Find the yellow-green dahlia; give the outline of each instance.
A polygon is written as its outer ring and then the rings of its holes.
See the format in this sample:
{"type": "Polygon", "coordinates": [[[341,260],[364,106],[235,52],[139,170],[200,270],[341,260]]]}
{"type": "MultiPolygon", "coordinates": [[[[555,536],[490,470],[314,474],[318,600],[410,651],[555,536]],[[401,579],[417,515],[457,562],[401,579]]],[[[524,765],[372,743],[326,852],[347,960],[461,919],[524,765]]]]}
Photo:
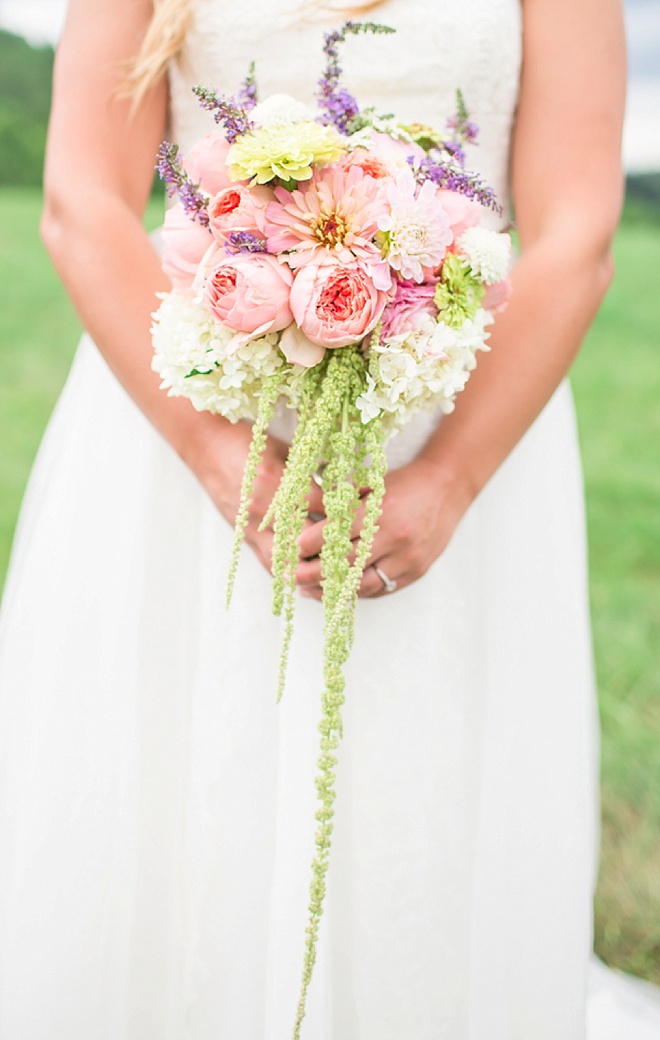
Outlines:
{"type": "Polygon", "coordinates": [[[484,288],[473,275],[466,261],[452,253],[446,255],[441,274],[434,296],[434,302],[439,309],[438,319],[453,328],[460,329],[466,320],[473,320],[484,296],[484,288]]]}
{"type": "Polygon", "coordinates": [[[336,162],[346,150],[334,127],[324,126],[310,121],[291,125],[262,127],[249,132],[235,141],[229,150],[227,158],[230,176],[234,181],[249,180],[257,184],[265,184],[276,178],[286,181],[303,181],[311,179],[313,166],[336,162]]]}

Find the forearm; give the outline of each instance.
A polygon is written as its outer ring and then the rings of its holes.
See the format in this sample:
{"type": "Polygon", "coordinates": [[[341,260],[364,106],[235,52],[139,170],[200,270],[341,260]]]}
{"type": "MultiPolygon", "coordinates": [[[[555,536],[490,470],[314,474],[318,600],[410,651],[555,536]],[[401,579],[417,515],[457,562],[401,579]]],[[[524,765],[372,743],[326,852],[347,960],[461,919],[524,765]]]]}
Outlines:
{"type": "Polygon", "coordinates": [[[159,388],[159,379],[151,369],[152,350],[150,333],[151,315],[157,305],[156,292],[169,289],[157,255],[137,216],[121,199],[105,190],[75,200],[75,204],[48,194],[42,225],[42,233],[46,246],[84,327],[88,330],[112,370],[145,415],[195,471],[201,470],[208,439],[217,437],[219,426],[230,426],[225,420],[207,413],[197,413],[187,401],[167,397],[159,388]]]}
{"type": "Polygon", "coordinates": [[[478,367],[457,400],[455,411],[444,418],[418,457],[434,466],[445,488],[450,487],[464,509],[469,505],[536,418],[568,370],[605,293],[611,277],[611,260],[607,247],[589,242],[572,250],[562,236],[544,238],[530,247],[517,264],[512,277],[513,293],[507,310],[497,317],[490,341],[492,353],[480,355],[478,367]]]}

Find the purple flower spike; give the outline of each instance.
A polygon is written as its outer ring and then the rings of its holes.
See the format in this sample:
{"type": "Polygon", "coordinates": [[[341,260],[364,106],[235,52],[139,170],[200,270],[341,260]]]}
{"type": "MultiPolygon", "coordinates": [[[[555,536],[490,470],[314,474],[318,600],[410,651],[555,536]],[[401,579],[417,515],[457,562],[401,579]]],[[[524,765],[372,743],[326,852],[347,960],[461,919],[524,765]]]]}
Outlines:
{"type": "Polygon", "coordinates": [[[342,70],[339,64],[339,45],[344,42],[348,35],[356,35],[363,32],[370,32],[376,34],[389,34],[396,31],[390,27],[370,22],[358,22],[346,21],[340,29],[325,34],[324,51],[326,58],[326,66],[323,74],[319,81],[319,106],[322,113],[321,122],[333,125],[342,134],[350,133],[354,129],[360,113],[357,101],[347,90],[339,85],[342,70]]]}
{"type": "Polygon", "coordinates": [[[470,120],[468,110],[461,92],[459,88],[456,92],[457,109],[455,114],[447,120],[447,125],[453,136],[450,142],[446,142],[446,147],[451,151],[451,145],[462,153],[462,147],[468,144],[476,144],[478,135],[478,126],[470,120]]]}
{"type": "Polygon", "coordinates": [[[209,222],[207,209],[208,203],[208,198],[190,178],[183,168],[179,158],[179,146],[165,141],[160,146],[158,152],[158,160],[155,168],[164,183],[167,195],[172,198],[177,193],[187,214],[203,226],[207,226],[209,222]]]}
{"type": "Polygon", "coordinates": [[[223,126],[228,142],[233,143],[237,137],[241,136],[253,128],[253,124],[249,118],[247,107],[233,96],[226,97],[214,91],[201,86],[197,86],[192,89],[199,100],[201,107],[209,111],[213,112],[215,121],[223,126]]]}
{"type": "Polygon", "coordinates": [[[482,205],[500,214],[502,209],[497,200],[493,189],[486,185],[478,175],[469,173],[456,163],[450,160],[443,160],[429,155],[416,165],[412,164],[416,179],[420,185],[430,179],[437,187],[462,194],[468,198],[476,200],[482,205]]]}
{"type": "Polygon", "coordinates": [[[255,64],[253,60],[250,65],[247,75],[240,89],[238,96],[238,102],[247,112],[255,107],[258,102],[258,91],[255,73],[255,64]]]}
{"type": "Polygon", "coordinates": [[[225,250],[228,255],[236,255],[240,253],[262,253],[267,252],[267,244],[265,240],[249,232],[243,231],[232,231],[229,236],[229,240],[225,245],[225,250]]]}

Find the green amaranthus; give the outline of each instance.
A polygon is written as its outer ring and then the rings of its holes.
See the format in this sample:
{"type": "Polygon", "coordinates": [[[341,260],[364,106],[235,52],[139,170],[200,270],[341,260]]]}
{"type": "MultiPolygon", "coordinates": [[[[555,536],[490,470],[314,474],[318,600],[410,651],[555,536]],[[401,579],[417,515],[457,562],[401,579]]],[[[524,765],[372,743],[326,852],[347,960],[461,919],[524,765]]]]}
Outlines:
{"type": "MultiPolygon", "coordinates": [[[[373,545],[383,501],[386,465],[380,417],[364,424],[355,402],[366,387],[367,362],[358,348],[351,346],[327,351],[323,361],[306,372],[298,412],[298,422],[281,481],[261,528],[273,525],[273,613],[284,616],[284,634],[279,667],[278,698],[282,695],[294,617],[299,540],[307,514],[307,497],[312,476],[323,463],[323,495],[326,520],[321,558],[324,623],[324,687],[319,728],[321,736],[316,785],[318,798],[317,823],[301,988],[293,1035],[298,1040],[305,1013],[307,995],[316,958],[316,950],[325,894],[333,829],[337,751],[342,733],[341,709],[344,702],[344,666],[351,649],[358,588],[373,545]],[[353,564],[348,561],[354,547],[350,534],[360,502],[364,501],[364,519],[353,564]],[[367,486],[370,490],[362,501],[359,491],[367,486]]],[[[228,599],[231,595],[241,543],[247,522],[252,485],[266,442],[267,431],[285,376],[279,370],[264,387],[244,475],[241,501],[235,525],[235,539],[228,584],[228,599]]]]}

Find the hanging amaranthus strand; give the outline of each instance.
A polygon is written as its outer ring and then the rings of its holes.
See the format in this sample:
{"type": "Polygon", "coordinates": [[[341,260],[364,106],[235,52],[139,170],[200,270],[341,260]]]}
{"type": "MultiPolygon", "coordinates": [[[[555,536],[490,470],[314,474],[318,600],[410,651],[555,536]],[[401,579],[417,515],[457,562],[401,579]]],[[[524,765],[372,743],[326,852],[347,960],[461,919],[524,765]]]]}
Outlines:
{"type": "Polygon", "coordinates": [[[324,618],[324,688],[320,726],[321,744],[316,783],[319,805],[316,815],[318,823],[315,838],[316,853],[313,861],[308,921],[304,954],[302,983],[293,1035],[294,1040],[298,1040],[306,1010],[307,995],[315,963],[319,931],[325,896],[333,830],[337,752],[342,733],[341,709],[344,702],[344,666],[351,649],[357,593],[363,571],[371,552],[383,501],[386,463],[379,419],[362,425],[355,402],[366,382],[364,361],[360,353],[349,350],[340,352],[344,386],[339,427],[328,437],[327,462],[323,476],[324,506],[327,519],[321,556],[324,618]],[[368,456],[370,489],[366,497],[364,521],[354,565],[349,565],[349,556],[353,548],[351,534],[367,469],[368,456]]]}
{"type": "Polygon", "coordinates": [[[234,525],[234,538],[227,580],[226,597],[226,604],[228,608],[231,601],[240,554],[249,518],[249,507],[252,497],[258,466],[266,446],[268,425],[272,420],[281,391],[283,379],[282,372],[278,371],[265,381],[260,398],[258,416],[253,426],[251,442],[244,469],[239,507],[234,525]]]}
{"type": "MultiPolygon", "coordinates": [[[[316,813],[317,824],[301,989],[294,1029],[294,1040],[299,1040],[314,965],[326,890],[334,817],[337,752],[342,733],[341,709],[345,699],[343,668],[351,649],[358,588],[373,545],[384,494],[385,458],[382,425],[378,417],[364,424],[356,403],[367,384],[367,362],[359,349],[348,347],[329,351],[321,363],[306,372],[298,406],[298,422],[279,486],[260,528],[274,525],[273,580],[274,612],[284,615],[284,633],[280,656],[278,698],[282,695],[292,630],[296,590],[296,571],[299,559],[298,542],[307,514],[307,499],[312,473],[324,462],[323,493],[326,520],[321,558],[324,620],[324,686],[320,729],[321,743],[316,784],[319,806],[316,813]],[[360,493],[368,481],[370,487],[364,501],[364,519],[354,563],[348,563],[353,550],[352,527],[361,502],[360,493]]],[[[281,370],[265,382],[246,463],[226,595],[231,596],[241,545],[247,525],[252,488],[283,379],[281,370]]]]}
{"type": "MultiPolygon", "coordinates": [[[[299,559],[298,540],[302,533],[307,512],[306,500],[312,475],[327,454],[326,447],[343,413],[344,402],[349,399],[359,372],[361,380],[354,402],[366,383],[365,362],[359,351],[349,347],[326,352],[328,357],[308,372],[314,403],[299,420],[295,436],[290,449],[284,474],[269,510],[262,524],[262,528],[273,522],[274,533],[273,554],[273,607],[275,614],[284,614],[285,628],[280,664],[279,698],[282,693],[292,629],[296,590],[296,571],[299,559]]],[[[362,426],[358,413],[355,420],[362,426]]]]}

